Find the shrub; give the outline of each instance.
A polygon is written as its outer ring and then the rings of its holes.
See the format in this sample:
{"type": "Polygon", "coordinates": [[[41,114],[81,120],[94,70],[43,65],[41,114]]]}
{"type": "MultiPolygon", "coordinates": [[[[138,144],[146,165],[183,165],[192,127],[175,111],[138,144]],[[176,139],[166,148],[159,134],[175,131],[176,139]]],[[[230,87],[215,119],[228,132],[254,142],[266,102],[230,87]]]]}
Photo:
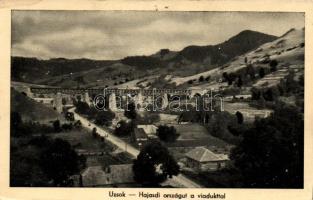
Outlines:
{"type": "Polygon", "coordinates": [[[176,129],[172,126],[160,125],[157,130],[156,134],[160,139],[161,140],[167,142],[173,142],[177,139],[179,135],[176,131],[176,129]]]}
{"type": "Polygon", "coordinates": [[[96,113],[95,120],[95,124],[102,126],[105,125],[105,126],[109,126],[113,119],[114,119],[115,115],[112,111],[99,111],[96,113]]]}
{"type": "Polygon", "coordinates": [[[271,60],[269,64],[270,66],[271,72],[273,72],[277,70],[277,68],[278,62],[275,60],[271,60]]]}
{"type": "Polygon", "coordinates": [[[130,122],[128,123],[123,120],[122,120],[120,121],[119,121],[115,130],[114,129],[114,134],[117,136],[121,137],[123,136],[127,136],[132,135],[130,134],[134,131],[135,125],[133,122],[130,122]]]}
{"type": "Polygon", "coordinates": [[[55,132],[61,132],[62,130],[60,125],[60,121],[59,120],[55,120],[53,123],[53,127],[55,132]]]}

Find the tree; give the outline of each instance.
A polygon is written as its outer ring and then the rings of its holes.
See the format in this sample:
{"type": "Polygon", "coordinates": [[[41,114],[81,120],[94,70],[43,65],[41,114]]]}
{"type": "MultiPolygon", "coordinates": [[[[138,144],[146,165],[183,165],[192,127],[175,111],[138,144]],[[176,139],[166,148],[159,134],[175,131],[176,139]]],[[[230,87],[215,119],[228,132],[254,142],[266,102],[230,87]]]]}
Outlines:
{"type": "Polygon", "coordinates": [[[256,100],[260,99],[260,98],[262,95],[261,91],[257,88],[253,87],[251,89],[251,93],[252,97],[251,98],[252,100],[256,100]]]}
{"type": "Polygon", "coordinates": [[[241,88],[243,84],[243,82],[241,76],[239,76],[238,79],[237,83],[237,87],[241,88]]]}
{"type": "Polygon", "coordinates": [[[227,112],[215,112],[210,118],[209,122],[206,126],[210,134],[216,137],[226,141],[231,144],[237,144],[239,139],[239,138],[234,136],[229,130],[228,127],[233,126],[234,126],[237,124],[237,120],[235,116],[227,112]]]}
{"type": "Polygon", "coordinates": [[[17,112],[11,112],[11,126],[17,127],[21,126],[19,125],[22,124],[22,119],[21,115],[17,112]]]}
{"type": "Polygon", "coordinates": [[[237,111],[236,113],[237,121],[238,124],[242,124],[244,120],[243,114],[241,112],[237,111]]]}
{"type": "Polygon", "coordinates": [[[236,168],[240,171],[243,176],[244,187],[263,188],[303,188],[303,182],[304,142],[304,123],[302,114],[295,107],[291,107],[283,104],[278,104],[273,113],[270,117],[263,119],[259,119],[254,122],[253,127],[250,128],[243,133],[243,139],[237,147],[235,147],[230,156],[231,160],[233,160],[236,168]]]}
{"type": "Polygon", "coordinates": [[[269,88],[263,92],[263,96],[266,101],[273,101],[277,99],[279,95],[279,92],[277,88],[275,87],[271,87],[273,88],[269,88]]]}
{"type": "Polygon", "coordinates": [[[115,130],[114,129],[114,134],[120,137],[124,136],[128,136],[133,132],[135,127],[135,123],[131,121],[131,122],[128,123],[123,120],[122,120],[120,121],[119,121],[115,130]]]}
{"type": "Polygon", "coordinates": [[[252,65],[253,64],[248,64],[247,69],[247,71],[246,71],[248,75],[249,75],[251,80],[254,80],[255,78],[255,71],[252,65]]]}
{"type": "Polygon", "coordinates": [[[11,112],[11,121],[10,125],[11,135],[14,136],[18,136],[20,135],[20,131],[19,131],[21,126],[23,122],[22,123],[22,118],[20,114],[17,112],[11,112]]]}
{"type": "Polygon", "coordinates": [[[232,84],[236,77],[237,76],[233,73],[228,74],[227,72],[223,72],[223,74],[222,75],[225,81],[228,82],[228,85],[232,85],[232,84]]]}
{"type": "Polygon", "coordinates": [[[211,77],[209,76],[208,75],[205,79],[205,81],[209,82],[207,81],[209,81],[211,77]]]}
{"type": "Polygon", "coordinates": [[[170,50],[168,49],[161,49],[160,52],[161,57],[162,57],[170,52],[170,50]]]}
{"type": "Polygon", "coordinates": [[[75,120],[74,115],[74,113],[72,112],[65,112],[65,119],[69,121],[74,121],[75,120]]]}
{"type": "Polygon", "coordinates": [[[74,127],[78,129],[80,129],[82,126],[82,124],[80,120],[78,120],[74,123],[74,127]]]}
{"type": "Polygon", "coordinates": [[[112,111],[100,111],[98,112],[97,113],[95,118],[95,122],[97,125],[104,126],[102,125],[109,126],[113,119],[114,119],[115,115],[112,111]]]}
{"type": "Polygon", "coordinates": [[[50,181],[51,181],[44,172],[40,164],[40,156],[42,152],[43,148],[45,148],[51,144],[51,142],[48,138],[44,136],[39,136],[41,137],[36,137],[32,139],[26,143],[11,143],[10,160],[10,186],[17,187],[40,187],[51,186],[50,181]],[[26,144],[28,148],[23,148],[26,144]]]}
{"type": "Polygon", "coordinates": [[[88,104],[86,102],[78,101],[75,106],[76,106],[76,112],[80,114],[85,114],[85,115],[89,114],[90,108],[88,104]]]}
{"type": "Polygon", "coordinates": [[[305,82],[304,79],[304,75],[301,75],[299,78],[299,85],[302,87],[304,87],[305,82]]]}
{"type": "Polygon", "coordinates": [[[177,139],[179,135],[176,131],[176,129],[172,126],[171,126],[162,125],[158,126],[158,128],[156,132],[156,134],[160,139],[161,140],[167,142],[173,142],[177,139]]]}
{"type": "Polygon", "coordinates": [[[72,130],[73,126],[72,123],[64,123],[65,124],[62,124],[61,128],[63,129],[61,130],[67,131],[72,130]]]}
{"type": "Polygon", "coordinates": [[[277,69],[278,62],[275,60],[271,60],[270,63],[269,62],[271,72],[275,72],[277,69]]]}
{"type": "Polygon", "coordinates": [[[228,79],[229,81],[229,76],[227,72],[223,72],[222,76],[223,76],[224,81],[229,82],[228,79]]]}
{"type": "Polygon", "coordinates": [[[68,142],[64,140],[60,139],[55,139],[52,143],[42,154],[40,159],[43,170],[47,175],[47,176],[53,180],[55,186],[63,186],[67,185],[68,178],[72,175],[78,173],[80,169],[84,167],[85,163],[85,158],[77,155],[77,154],[68,142]]]}
{"type": "Polygon", "coordinates": [[[62,105],[66,105],[67,101],[66,102],[66,98],[62,98],[62,105]]]}
{"type": "Polygon", "coordinates": [[[59,120],[55,120],[53,123],[53,127],[55,132],[61,132],[62,131],[61,127],[60,122],[59,120]]]}
{"type": "Polygon", "coordinates": [[[259,70],[259,74],[260,78],[263,78],[265,75],[265,70],[262,66],[259,70]]]}
{"type": "Polygon", "coordinates": [[[127,118],[132,119],[136,119],[137,115],[136,111],[136,107],[134,103],[132,102],[129,104],[128,104],[126,109],[125,110],[124,114],[127,118]]]}
{"type": "Polygon", "coordinates": [[[153,187],[157,186],[168,178],[172,178],[172,176],[178,175],[179,171],[179,166],[175,160],[170,154],[167,148],[163,146],[160,142],[151,142],[146,145],[142,149],[134,162],[133,168],[134,176],[135,181],[146,186],[153,187]]]}
{"type": "Polygon", "coordinates": [[[98,136],[97,129],[94,127],[92,130],[92,135],[93,137],[97,137],[98,136]]]}
{"type": "Polygon", "coordinates": [[[298,84],[297,83],[294,79],[295,74],[293,70],[291,70],[290,72],[289,70],[289,74],[286,77],[286,81],[285,86],[286,84],[286,89],[287,93],[289,93],[296,92],[298,88],[298,84]]]}

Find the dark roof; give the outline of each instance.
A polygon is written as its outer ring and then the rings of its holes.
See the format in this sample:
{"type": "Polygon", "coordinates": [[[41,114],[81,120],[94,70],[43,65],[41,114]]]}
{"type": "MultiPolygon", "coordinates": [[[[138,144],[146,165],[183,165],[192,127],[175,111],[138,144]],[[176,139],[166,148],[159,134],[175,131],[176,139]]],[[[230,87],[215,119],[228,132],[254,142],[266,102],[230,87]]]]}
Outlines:
{"type": "Polygon", "coordinates": [[[199,162],[219,161],[221,161],[228,160],[228,156],[224,154],[216,154],[209,150],[203,147],[198,147],[190,151],[186,154],[186,157],[190,158],[199,162]]]}
{"type": "Polygon", "coordinates": [[[148,137],[143,128],[135,128],[134,131],[135,137],[138,138],[148,138],[148,137]]]}

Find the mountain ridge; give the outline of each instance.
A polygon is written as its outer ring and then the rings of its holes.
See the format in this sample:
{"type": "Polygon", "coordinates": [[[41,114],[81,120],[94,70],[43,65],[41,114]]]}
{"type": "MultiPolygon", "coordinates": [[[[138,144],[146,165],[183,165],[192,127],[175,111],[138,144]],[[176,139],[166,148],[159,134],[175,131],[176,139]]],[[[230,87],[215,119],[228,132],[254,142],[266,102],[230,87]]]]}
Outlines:
{"type": "MultiPolygon", "coordinates": [[[[116,64],[120,63],[125,66],[128,66],[136,71],[142,71],[147,73],[140,75],[144,76],[157,72],[161,74],[172,74],[180,76],[188,75],[218,67],[226,63],[235,57],[254,49],[263,44],[272,41],[278,37],[250,30],[244,30],[225,41],[216,45],[211,45],[201,46],[191,45],[184,48],[180,51],[171,51],[168,49],[162,49],[154,54],[146,56],[130,56],[117,60],[94,60],[86,58],[69,59],[65,58],[53,58],[46,60],[41,60],[37,58],[17,57],[12,56],[11,64],[12,72],[12,80],[33,83],[46,83],[41,80],[47,80],[52,79],[57,76],[68,76],[74,73],[78,74],[86,71],[90,71],[98,69],[103,69],[105,72],[107,68],[122,73],[122,68],[116,67],[116,64]]],[[[55,81],[55,84],[62,84],[62,81],[55,81]]],[[[115,85],[120,82],[114,82],[115,85]]],[[[86,81],[82,81],[83,85],[86,81]]]]}

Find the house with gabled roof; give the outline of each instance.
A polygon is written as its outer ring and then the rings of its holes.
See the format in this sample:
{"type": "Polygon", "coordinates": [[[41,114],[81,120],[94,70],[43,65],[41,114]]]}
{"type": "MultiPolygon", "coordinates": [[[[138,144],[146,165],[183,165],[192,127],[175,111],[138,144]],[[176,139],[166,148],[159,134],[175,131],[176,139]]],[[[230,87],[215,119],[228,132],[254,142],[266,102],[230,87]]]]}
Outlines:
{"type": "Polygon", "coordinates": [[[213,171],[218,170],[224,168],[229,160],[228,156],[224,154],[217,154],[204,147],[197,147],[186,153],[186,166],[195,170],[196,171],[213,171]]]}
{"type": "Polygon", "coordinates": [[[90,187],[109,186],[113,186],[121,184],[134,183],[132,167],[132,164],[120,164],[118,165],[111,165],[106,167],[100,166],[91,166],[87,168],[81,173],[80,178],[81,176],[79,185],[83,186],[84,187],[90,187]]]}

